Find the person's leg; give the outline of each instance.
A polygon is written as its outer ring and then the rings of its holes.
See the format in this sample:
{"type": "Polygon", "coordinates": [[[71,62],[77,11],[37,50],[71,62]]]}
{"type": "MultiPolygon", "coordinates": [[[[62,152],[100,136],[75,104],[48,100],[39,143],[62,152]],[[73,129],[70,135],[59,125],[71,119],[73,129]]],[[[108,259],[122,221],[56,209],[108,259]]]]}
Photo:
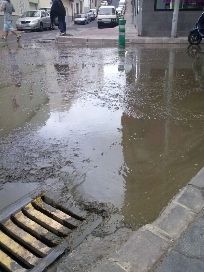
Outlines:
{"type": "Polygon", "coordinates": [[[3,34],[2,38],[6,41],[8,36],[9,30],[8,23],[5,21],[4,23],[3,34]]]}
{"type": "Polygon", "coordinates": [[[11,32],[13,34],[17,37],[17,42],[21,37],[21,35],[17,33],[18,32],[12,29],[11,32]]]}
{"type": "Polygon", "coordinates": [[[63,16],[58,16],[58,27],[60,31],[60,33],[63,33],[63,16]]]}
{"type": "Polygon", "coordinates": [[[63,33],[66,33],[66,25],[65,16],[63,16],[63,33]]]}

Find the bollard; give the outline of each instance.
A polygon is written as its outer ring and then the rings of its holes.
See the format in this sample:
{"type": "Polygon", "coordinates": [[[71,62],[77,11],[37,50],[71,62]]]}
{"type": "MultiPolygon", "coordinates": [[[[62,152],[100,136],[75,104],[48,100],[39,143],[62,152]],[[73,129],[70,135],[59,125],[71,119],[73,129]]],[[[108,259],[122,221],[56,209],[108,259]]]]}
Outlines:
{"type": "Polygon", "coordinates": [[[118,39],[119,46],[124,47],[125,47],[125,28],[126,20],[124,18],[120,18],[122,19],[119,19],[119,41],[118,39]]]}

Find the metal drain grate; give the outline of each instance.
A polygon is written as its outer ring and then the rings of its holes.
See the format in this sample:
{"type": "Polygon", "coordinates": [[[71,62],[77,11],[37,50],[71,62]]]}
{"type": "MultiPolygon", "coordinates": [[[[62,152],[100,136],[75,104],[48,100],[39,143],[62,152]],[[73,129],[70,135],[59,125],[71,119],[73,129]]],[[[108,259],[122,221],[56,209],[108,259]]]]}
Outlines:
{"type": "Polygon", "coordinates": [[[35,193],[27,196],[10,206],[0,214],[0,272],[23,272],[27,271],[38,272],[44,271],[49,265],[67,250],[70,252],[83,241],[85,237],[93,231],[102,221],[102,217],[93,213],[86,216],[86,217],[78,215],[70,209],[66,209],[56,203],[51,199],[42,194],[38,195],[35,193]]]}

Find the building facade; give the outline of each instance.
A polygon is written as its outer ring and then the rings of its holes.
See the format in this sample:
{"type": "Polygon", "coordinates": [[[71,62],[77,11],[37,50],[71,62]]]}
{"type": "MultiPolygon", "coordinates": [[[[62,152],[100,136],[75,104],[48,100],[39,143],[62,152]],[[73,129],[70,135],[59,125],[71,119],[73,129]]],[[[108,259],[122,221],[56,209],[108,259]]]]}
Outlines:
{"type": "MultiPolygon", "coordinates": [[[[144,36],[148,36],[152,37],[157,36],[170,36],[171,34],[172,18],[173,14],[174,2],[176,0],[133,0],[134,20],[136,28],[137,27],[139,35],[144,36]]],[[[178,22],[178,36],[187,36],[192,27],[194,26],[197,20],[203,11],[204,7],[204,0],[180,0],[180,8],[178,22]]]]}

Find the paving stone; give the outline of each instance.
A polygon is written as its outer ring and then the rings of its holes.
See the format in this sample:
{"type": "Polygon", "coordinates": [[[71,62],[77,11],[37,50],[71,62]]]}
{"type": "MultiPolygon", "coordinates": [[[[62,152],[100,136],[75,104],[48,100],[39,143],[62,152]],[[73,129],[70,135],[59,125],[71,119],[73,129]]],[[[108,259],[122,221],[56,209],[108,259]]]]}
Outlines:
{"type": "Polygon", "coordinates": [[[200,190],[191,186],[186,186],[176,198],[175,201],[189,208],[195,212],[198,213],[201,211],[204,206],[204,193],[200,190]]]}
{"type": "Polygon", "coordinates": [[[184,255],[172,250],[169,255],[165,258],[164,259],[161,264],[159,264],[157,268],[153,271],[156,272],[203,272],[204,270],[204,261],[202,260],[189,258],[186,256],[184,256],[184,255]]]}
{"type": "MultiPolygon", "coordinates": [[[[174,248],[174,250],[175,250],[185,255],[189,256],[189,258],[202,258],[204,261],[204,217],[203,215],[195,221],[187,230],[181,237],[176,244],[174,248]]],[[[204,268],[203,266],[203,270],[204,272],[204,268]]]]}
{"type": "Polygon", "coordinates": [[[118,262],[121,266],[129,272],[144,272],[149,270],[154,264],[165,252],[170,246],[170,242],[167,241],[145,229],[144,227],[134,233],[124,245],[117,253],[116,257],[113,259],[118,262]]]}
{"type": "Polygon", "coordinates": [[[192,222],[195,216],[195,213],[181,206],[176,204],[177,203],[171,203],[164,211],[161,215],[153,224],[155,226],[165,232],[169,237],[173,239],[177,239],[181,234],[188,226],[190,222],[192,222]]]}
{"type": "Polygon", "coordinates": [[[195,177],[193,177],[189,184],[192,184],[201,188],[204,188],[204,166],[198,173],[195,177]]]}

